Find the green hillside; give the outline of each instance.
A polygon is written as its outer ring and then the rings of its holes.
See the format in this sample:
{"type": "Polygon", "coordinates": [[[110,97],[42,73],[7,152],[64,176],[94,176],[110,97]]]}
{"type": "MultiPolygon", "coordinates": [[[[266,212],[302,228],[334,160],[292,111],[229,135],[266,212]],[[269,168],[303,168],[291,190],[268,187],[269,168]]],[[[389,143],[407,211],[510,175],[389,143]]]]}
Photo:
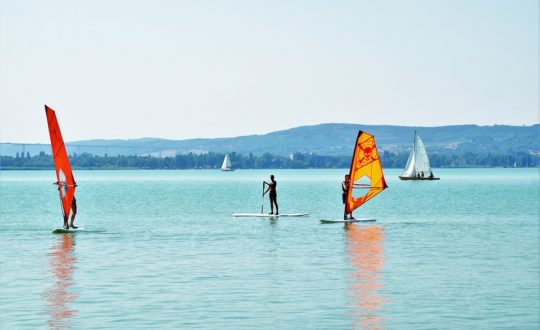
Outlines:
{"type": "MultiPolygon", "coordinates": [[[[335,156],[350,154],[358,130],[364,130],[375,135],[379,149],[393,153],[405,153],[410,148],[415,130],[419,132],[430,154],[442,153],[447,154],[514,154],[518,152],[540,152],[540,125],[524,126],[515,126],[499,125],[489,126],[463,125],[432,127],[418,127],[379,125],[341,124],[321,124],[310,126],[303,126],[261,135],[253,135],[230,138],[171,140],[152,138],[121,140],[98,140],[76,141],[66,143],[69,153],[101,155],[149,155],[161,157],[192,153],[198,154],[210,152],[221,153],[233,152],[244,155],[251,153],[255,155],[266,153],[285,156],[295,152],[335,156]]],[[[14,156],[18,153],[35,155],[41,152],[50,153],[50,146],[45,144],[29,144],[1,143],[0,148],[0,155],[14,156]]]]}

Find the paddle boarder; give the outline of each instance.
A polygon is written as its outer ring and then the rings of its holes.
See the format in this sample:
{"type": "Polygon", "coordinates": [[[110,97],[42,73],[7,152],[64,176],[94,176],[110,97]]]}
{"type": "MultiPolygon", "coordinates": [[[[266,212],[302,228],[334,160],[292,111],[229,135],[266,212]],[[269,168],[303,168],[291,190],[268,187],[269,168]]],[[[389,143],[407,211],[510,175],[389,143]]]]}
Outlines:
{"type": "Polygon", "coordinates": [[[270,204],[271,210],[270,214],[274,214],[273,209],[275,203],[276,211],[275,215],[279,215],[277,200],[277,193],[276,189],[277,185],[277,181],[274,179],[274,175],[270,175],[270,183],[264,181],[263,185],[268,185],[268,187],[264,194],[269,193],[270,204]]]}
{"type": "MultiPolygon", "coordinates": [[[[346,204],[348,195],[348,192],[350,184],[350,175],[346,174],[342,183],[342,200],[344,205],[346,204]]],[[[352,220],[356,219],[352,216],[352,211],[351,213],[347,213],[347,209],[345,206],[344,215],[344,220],[352,220]]]]}

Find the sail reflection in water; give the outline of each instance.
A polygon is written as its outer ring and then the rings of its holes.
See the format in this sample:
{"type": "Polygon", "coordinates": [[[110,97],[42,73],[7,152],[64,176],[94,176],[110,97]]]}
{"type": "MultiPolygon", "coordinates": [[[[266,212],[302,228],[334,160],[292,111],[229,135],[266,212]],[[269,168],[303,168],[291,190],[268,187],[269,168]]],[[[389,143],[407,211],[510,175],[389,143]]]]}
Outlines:
{"type": "Polygon", "coordinates": [[[47,310],[49,314],[49,329],[60,329],[69,328],[69,319],[77,313],[68,306],[76,299],[77,295],[69,290],[74,284],[72,277],[73,272],[76,268],[76,260],[73,254],[74,238],[71,234],[59,235],[59,241],[53,247],[49,255],[49,263],[52,276],[54,282],[47,292],[44,294],[47,310]]]}
{"type": "Polygon", "coordinates": [[[385,297],[379,292],[383,288],[382,273],[384,264],[383,247],[384,234],[381,226],[359,226],[352,224],[345,225],[348,246],[347,249],[354,271],[352,275],[351,293],[354,321],[354,329],[383,329],[383,323],[384,319],[381,315],[381,310],[382,306],[385,302],[385,297]]]}

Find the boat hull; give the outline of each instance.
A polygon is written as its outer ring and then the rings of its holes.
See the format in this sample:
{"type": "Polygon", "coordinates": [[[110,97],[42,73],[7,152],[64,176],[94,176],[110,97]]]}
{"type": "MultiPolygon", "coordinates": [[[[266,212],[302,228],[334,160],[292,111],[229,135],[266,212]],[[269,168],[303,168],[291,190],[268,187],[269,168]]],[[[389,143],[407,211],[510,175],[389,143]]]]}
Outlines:
{"type": "Polygon", "coordinates": [[[408,177],[400,176],[398,177],[402,180],[428,180],[426,181],[440,180],[440,178],[438,177],[431,177],[433,178],[425,177],[408,177]]]}

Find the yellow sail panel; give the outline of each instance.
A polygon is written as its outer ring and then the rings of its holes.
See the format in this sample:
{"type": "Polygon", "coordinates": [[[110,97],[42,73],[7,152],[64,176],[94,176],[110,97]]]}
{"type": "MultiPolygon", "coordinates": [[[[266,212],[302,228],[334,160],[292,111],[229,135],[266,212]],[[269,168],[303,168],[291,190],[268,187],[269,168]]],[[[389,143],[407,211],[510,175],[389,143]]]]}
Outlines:
{"type": "Polygon", "coordinates": [[[347,194],[347,200],[345,206],[345,212],[350,213],[386,188],[387,187],[375,142],[374,136],[363,131],[359,131],[355,146],[349,174],[350,178],[349,188],[347,194]]]}

